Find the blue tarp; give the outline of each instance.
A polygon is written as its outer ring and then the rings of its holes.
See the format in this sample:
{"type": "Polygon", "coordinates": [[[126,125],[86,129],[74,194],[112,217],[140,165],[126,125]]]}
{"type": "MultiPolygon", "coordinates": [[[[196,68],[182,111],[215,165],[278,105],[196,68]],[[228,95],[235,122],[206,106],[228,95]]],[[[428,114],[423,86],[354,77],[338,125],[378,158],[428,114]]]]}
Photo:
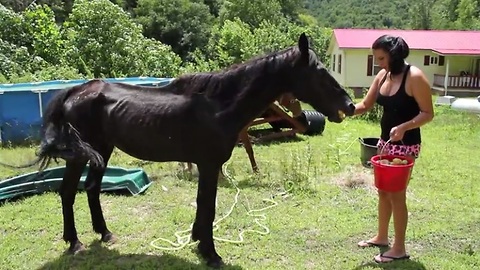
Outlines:
{"type": "MultiPolygon", "coordinates": [[[[6,84],[0,84],[0,140],[3,144],[10,142],[15,144],[23,142],[30,139],[38,139],[43,111],[53,95],[58,90],[74,86],[89,81],[84,78],[79,80],[58,80],[28,83],[6,84]]],[[[136,85],[155,86],[162,86],[171,82],[172,78],[138,77],[131,77],[129,78],[107,78],[103,80],[114,82],[122,82],[136,85]]]]}

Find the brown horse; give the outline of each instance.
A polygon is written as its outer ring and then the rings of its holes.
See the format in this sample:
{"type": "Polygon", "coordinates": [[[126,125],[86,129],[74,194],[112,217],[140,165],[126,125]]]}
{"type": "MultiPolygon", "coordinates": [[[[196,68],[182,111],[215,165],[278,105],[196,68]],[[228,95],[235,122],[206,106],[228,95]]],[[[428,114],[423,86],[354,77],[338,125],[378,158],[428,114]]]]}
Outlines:
{"type": "Polygon", "coordinates": [[[199,241],[198,250],[209,266],[219,267],[223,259],[217,254],[214,244],[212,226],[215,216],[215,202],[217,194],[218,175],[222,165],[230,158],[241,130],[264,110],[277,98],[285,93],[290,93],[300,100],[309,104],[333,122],[340,123],[346,115],[353,115],[354,107],[351,98],[332,76],[309,47],[308,38],[302,33],[296,46],[239,64],[217,72],[188,74],[175,79],[170,84],[160,87],[147,87],[93,80],[77,86],[59,91],[47,106],[43,119],[42,140],[37,162],[49,161],[52,157],[66,159],[66,169],[60,191],[64,224],[63,239],[70,244],[69,251],[75,252],[83,248],[75,227],[73,207],[80,177],[87,163],[91,164],[85,184],[94,232],[101,234],[102,241],[110,241],[115,237],[107,227],[99,199],[102,178],[114,147],[134,157],[145,160],[160,162],[174,161],[196,163],[199,173],[196,215],[192,231],[192,240],[199,241]]]}

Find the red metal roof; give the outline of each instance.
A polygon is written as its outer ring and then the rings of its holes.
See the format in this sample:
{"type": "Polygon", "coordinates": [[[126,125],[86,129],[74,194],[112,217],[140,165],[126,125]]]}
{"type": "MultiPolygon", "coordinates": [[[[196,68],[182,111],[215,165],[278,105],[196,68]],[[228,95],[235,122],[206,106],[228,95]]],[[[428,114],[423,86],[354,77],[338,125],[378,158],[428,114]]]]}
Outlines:
{"type": "Polygon", "coordinates": [[[386,29],[334,29],[333,33],[340,48],[371,48],[372,43],[379,37],[384,34],[389,34],[402,37],[408,44],[411,49],[417,49],[432,50],[438,53],[452,55],[452,54],[461,55],[480,55],[480,31],[465,31],[443,30],[408,30],[386,29]]]}

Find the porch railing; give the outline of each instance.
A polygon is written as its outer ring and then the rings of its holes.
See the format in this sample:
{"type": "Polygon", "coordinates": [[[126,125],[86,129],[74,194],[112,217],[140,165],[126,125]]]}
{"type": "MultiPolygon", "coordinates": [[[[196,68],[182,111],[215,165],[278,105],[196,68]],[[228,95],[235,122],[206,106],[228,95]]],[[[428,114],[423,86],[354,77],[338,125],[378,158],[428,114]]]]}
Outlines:
{"type": "MultiPolygon", "coordinates": [[[[448,76],[447,87],[448,88],[467,88],[480,89],[480,78],[479,76],[471,75],[465,75],[463,76],[448,76]]],[[[434,86],[443,87],[445,86],[445,75],[438,74],[434,74],[434,79],[433,84],[434,86]]]]}

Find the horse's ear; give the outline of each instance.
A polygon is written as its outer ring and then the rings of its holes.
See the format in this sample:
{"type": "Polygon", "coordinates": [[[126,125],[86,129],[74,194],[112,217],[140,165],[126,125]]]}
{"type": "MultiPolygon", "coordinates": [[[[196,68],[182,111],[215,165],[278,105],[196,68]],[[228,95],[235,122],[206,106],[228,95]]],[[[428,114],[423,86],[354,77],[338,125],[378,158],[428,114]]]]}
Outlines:
{"type": "Polygon", "coordinates": [[[299,38],[298,45],[300,51],[302,55],[308,55],[309,49],[309,42],[307,37],[305,33],[302,33],[299,38]]]}

